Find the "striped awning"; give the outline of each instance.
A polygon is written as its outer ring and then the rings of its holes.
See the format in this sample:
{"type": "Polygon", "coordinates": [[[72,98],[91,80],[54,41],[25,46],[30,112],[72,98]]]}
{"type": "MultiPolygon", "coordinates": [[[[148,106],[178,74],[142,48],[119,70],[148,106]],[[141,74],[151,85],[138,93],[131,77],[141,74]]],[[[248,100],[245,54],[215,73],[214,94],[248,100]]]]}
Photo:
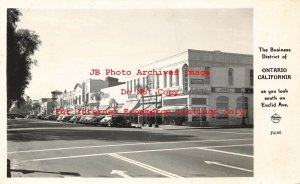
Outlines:
{"type": "Polygon", "coordinates": [[[183,109],[187,107],[185,106],[164,106],[158,110],[169,110],[173,112],[175,112],[177,108],[178,109],[183,109]]]}

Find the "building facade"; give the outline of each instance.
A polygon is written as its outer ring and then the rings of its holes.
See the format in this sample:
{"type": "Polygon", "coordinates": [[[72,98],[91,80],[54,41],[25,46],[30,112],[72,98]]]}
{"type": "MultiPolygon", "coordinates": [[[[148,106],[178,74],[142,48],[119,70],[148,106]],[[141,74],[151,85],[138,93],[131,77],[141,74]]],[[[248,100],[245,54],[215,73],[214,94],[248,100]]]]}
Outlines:
{"type": "Polygon", "coordinates": [[[185,124],[193,126],[216,126],[253,125],[253,56],[249,55],[232,53],[226,53],[219,51],[212,51],[192,50],[190,49],[185,52],[157,61],[141,67],[132,73],[138,74],[133,76],[126,81],[126,89],[132,93],[127,96],[127,102],[140,100],[140,105],[147,106],[155,104],[155,108],[173,111],[172,115],[162,116],[162,124],[185,124]],[[160,71],[155,73],[155,75],[138,75],[145,71],[155,71],[160,71]],[[144,93],[141,99],[140,88],[151,90],[151,94],[144,93]],[[166,74],[159,74],[162,72],[166,72],[166,74]]]}

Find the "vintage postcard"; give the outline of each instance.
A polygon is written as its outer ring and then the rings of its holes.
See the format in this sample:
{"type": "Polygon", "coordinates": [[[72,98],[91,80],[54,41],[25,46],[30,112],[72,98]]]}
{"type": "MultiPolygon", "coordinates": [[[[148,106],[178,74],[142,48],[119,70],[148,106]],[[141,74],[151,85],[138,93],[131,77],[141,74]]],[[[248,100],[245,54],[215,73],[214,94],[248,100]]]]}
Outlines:
{"type": "Polygon", "coordinates": [[[1,9],[1,83],[4,87],[1,93],[2,111],[1,140],[3,144],[1,166],[2,172],[1,183],[35,183],[42,182],[74,183],[123,182],[200,183],[300,183],[299,170],[299,121],[296,114],[299,97],[299,75],[297,71],[299,51],[300,14],[296,12],[300,5],[298,1],[279,2],[265,1],[248,2],[226,1],[215,2],[195,1],[179,2],[161,1],[156,3],[131,1],[115,3],[111,1],[78,1],[73,4],[45,1],[39,5],[26,2],[20,4],[3,1],[1,9]]]}

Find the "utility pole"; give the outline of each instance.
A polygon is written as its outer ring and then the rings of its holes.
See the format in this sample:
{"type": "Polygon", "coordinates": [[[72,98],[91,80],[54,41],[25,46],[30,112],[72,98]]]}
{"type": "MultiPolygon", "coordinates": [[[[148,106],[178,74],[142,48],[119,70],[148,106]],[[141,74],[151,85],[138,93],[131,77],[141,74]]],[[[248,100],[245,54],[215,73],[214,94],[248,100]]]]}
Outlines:
{"type": "Polygon", "coordinates": [[[157,123],[157,111],[156,113],[157,107],[157,92],[155,92],[155,127],[158,128],[159,126],[157,123]]]}

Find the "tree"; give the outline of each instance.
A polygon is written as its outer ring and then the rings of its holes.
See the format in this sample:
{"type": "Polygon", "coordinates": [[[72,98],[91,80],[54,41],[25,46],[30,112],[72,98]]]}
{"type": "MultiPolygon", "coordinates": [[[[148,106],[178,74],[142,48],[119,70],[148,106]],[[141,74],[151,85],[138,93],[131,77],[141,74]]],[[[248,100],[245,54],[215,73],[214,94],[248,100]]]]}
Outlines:
{"type": "Polygon", "coordinates": [[[35,52],[41,44],[39,37],[35,32],[27,29],[17,29],[17,22],[19,21],[19,17],[22,15],[20,11],[16,9],[8,9],[7,12],[7,113],[11,106],[13,101],[17,101],[18,107],[24,100],[23,98],[24,92],[28,85],[31,80],[31,68],[33,64],[36,65],[37,61],[31,58],[35,52]]]}

